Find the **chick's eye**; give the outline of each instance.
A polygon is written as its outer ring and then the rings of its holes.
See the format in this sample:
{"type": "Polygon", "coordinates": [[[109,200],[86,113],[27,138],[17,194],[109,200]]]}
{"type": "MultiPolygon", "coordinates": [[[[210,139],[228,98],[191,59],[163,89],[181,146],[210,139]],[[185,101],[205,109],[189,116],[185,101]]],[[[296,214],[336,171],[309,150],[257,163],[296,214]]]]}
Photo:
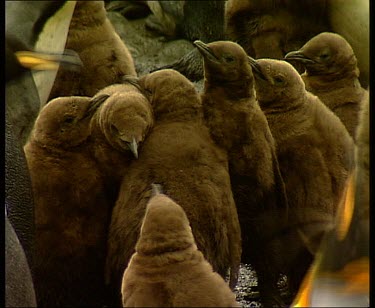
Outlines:
{"type": "Polygon", "coordinates": [[[280,76],[276,76],[274,79],[274,80],[276,84],[280,84],[284,83],[284,79],[281,77],[280,76]]]}
{"type": "Polygon", "coordinates": [[[71,123],[74,121],[74,117],[70,116],[69,116],[64,119],[64,123],[70,124],[71,123]]]}
{"type": "Polygon", "coordinates": [[[112,123],[110,127],[112,132],[112,133],[119,134],[119,131],[117,127],[113,124],[112,123]]]}
{"type": "Polygon", "coordinates": [[[224,56],[224,60],[228,63],[234,62],[235,58],[234,60],[234,57],[230,56],[224,56]]]}
{"type": "Polygon", "coordinates": [[[325,60],[329,58],[329,55],[325,53],[326,54],[321,54],[320,57],[322,60],[325,60]]]}

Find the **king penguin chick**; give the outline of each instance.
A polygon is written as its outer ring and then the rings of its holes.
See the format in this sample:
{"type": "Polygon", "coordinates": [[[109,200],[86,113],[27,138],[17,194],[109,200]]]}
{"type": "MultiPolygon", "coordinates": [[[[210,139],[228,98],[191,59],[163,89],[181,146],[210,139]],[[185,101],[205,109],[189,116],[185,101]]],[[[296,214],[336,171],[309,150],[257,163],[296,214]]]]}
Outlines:
{"type": "Polygon", "coordinates": [[[95,101],[102,101],[99,111],[94,115],[91,124],[91,133],[94,145],[93,152],[103,173],[108,177],[107,181],[113,182],[112,186],[118,188],[123,175],[125,166],[133,159],[138,159],[140,143],[143,142],[153,126],[153,114],[151,106],[146,97],[142,94],[138,88],[129,84],[114,84],[103,89],[96,94],[93,99],[95,101]]]}
{"type": "Polygon", "coordinates": [[[25,148],[31,174],[36,206],[38,277],[38,287],[37,294],[41,299],[42,305],[50,306],[59,305],[97,305],[104,302],[104,260],[107,230],[110,212],[114,206],[122,176],[133,157],[133,153],[137,156],[137,143],[143,140],[152,123],[152,112],[147,99],[136,90],[124,92],[125,85],[113,85],[109,89],[105,89],[92,99],[85,97],[63,97],[55,99],[45,106],[38,118],[32,139],[25,148]],[[65,284],[70,286],[59,297],[55,292],[65,284]],[[48,172],[40,174],[40,170],[48,170],[48,172]],[[62,268],[63,272],[55,273],[62,268]],[[54,284],[50,281],[54,276],[54,284]]]}
{"type": "Polygon", "coordinates": [[[258,282],[263,301],[277,299],[277,292],[276,287],[278,276],[276,272],[272,271],[272,255],[267,250],[267,240],[276,233],[286,217],[287,209],[287,202],[284,184],[280,172],[276,155],[275,144],[265,116],[261,110],[255,97],[253,76],[247,55],[242,47],[234,42],[224,41],[219,41],[206,44],[196,40],[195,45],[201,53],[204,59],[205,82],[202,100],[205,121],[216,144],[228,153],[229,169],[233,193],[240,221],[243,247],[242,262],[251,263],[257,272],[258,282]]]}
{"type": "Polygon", "coordinates": [[[225,31],[228,39],[236,42],[242,46],[248,54],[255,58],[271,58],[282,59],[287,52],[300,47],[307,40],[318,33],[326,30],[328,26],[327,8],[327,0],[304,1],[292,0],[227,0],[225,10],[225,31]]]}
{"type": "Polygon", "coordinates": [[[331,227],[334,219],[339,201],[344,189],[347,178],[353,167],[353,142],[341,121],[315,96],[306,90],[302,79],[292,65],[284,61],[269,59],[251,60],[255,81],[256,94],[260,105],[266,116],[277,145],[277,152],[280,168],[285,184],[289,205],[289,229],[277,239],[281,245],[287,247],[287,255],[280,254],[280,259],[284,264],[288,277],[292,294],[297,290],[302,278],[312,261],[312,256],[305,246],[299,235],[301,231],[318,246],[325,231],[331,227]]]}
{"type": "Polygon", "coordinates": [[[30,173],[35,205],[36,242],[35,267],[35,286],[38,305],[42,307],[71,306],[94,306],[104,304],[104,279],[103,275],[105,256],[106,237],[111,205],[108,200],[107,185],[97,166],[97,161],[92,158],[92,149],[88,140],[90,133],[90,119],[100,105],[92,103],[90,97],[61,97],[50,101],[40,112],[29,140],[24,148],[30,173]]]}
{"type": "Polygon", "coordinates": [[[370,206],[370,134],[369,96],[367,92],[363,99],[358,127],[356,133],[357,140],[355,154],[355,170],[348,180],[346,192],[342,197],[334,228],[327,233],[312,265],[302,284],[299,292],[293,303],[293,307],[328,307],[332,306],[353,307],[364,307],[369,306],[370,298],[370,206]]]}
{"type": "Polygon", "coordinates": [[[358,122],[358,115],[360,108],[360,104],[366,90],[361,87],[359,80],[359,71],[356,57],[350,44],[339,34],[327,32],[323,32],[309,40],[300,50],[289,52],[284,58],[289,61],[295,61],[303,64],[306,70],[302,77],[306,85],[306,89],[319,97],[321,101],[333,111],[342,121],[351,136],[355,139],[355,133],[358,122]]]}
{"type": "Polygon", "coordinates": [[[83,69],[79,72],[70,72],[60,69],[56,77],[55,83],[51,91],[49,99],[61,96],[70,96],[74,95],[87,96],[93,96],[101,89],[107,86],[121,81],[122,75],[136,75],[133,59],[128,49],[117,33],[107,17],[104,5],[104,1],[77,1],[69,30],[66,47],[77,52],[83,63],[83,69]]]}
{"type": "Polygon", "coordinates": [[[135,248],[135,252],[131,258],[129,264],[124,273],[121,290],[123,307],[192,307],[196,306],[205,307],[240,307],[235,299],[235,295],[221,276],[213,271],[212,267],[205,259],[202,253],[197,248],[188,219],[182,207],[165,195],[159,194],[150,199],[146,207],[145,215],[140,230],[140,235],[135,248]]]}
{"type": "Polygon", "coordinates": [[[147,203],[151,195],[151,183],[160,183],[165,192],[183,208],[190,222],[198,248],[216,272],[225,277],[228,269],[230,269],[230,287],[236,285],[241,253],[241,242],[239,222],[230,186],[226,154],[213,143],[207,129],[203,123],[200,98],[192,83],[177,71],[171,70],[161,70],[142,77],[139,81],[140,86],[148,96],[154,111],[155,125],[144,142],[138,160],[134,160],[124,176],[116,204],[113,210],[108,239],[108,249],[106,275],[107,280],[119,301],[122,275],[134,251],[147,203]]]}

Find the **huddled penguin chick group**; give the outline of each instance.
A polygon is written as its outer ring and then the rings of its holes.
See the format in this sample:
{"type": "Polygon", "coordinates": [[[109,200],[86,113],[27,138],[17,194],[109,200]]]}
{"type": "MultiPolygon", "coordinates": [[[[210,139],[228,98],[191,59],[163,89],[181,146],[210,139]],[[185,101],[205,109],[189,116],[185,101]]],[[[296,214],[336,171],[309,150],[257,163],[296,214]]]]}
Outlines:
{"type": "Polygon", "coordinates": [[[121,177],[134,156],[131,146],[134,140],[142,141],[152,124],[152,115],[148,102],[137,90],[121,95],[120,91],[111,95],[103,95],[104,89],[95,97],[60,97],[52,100],[45,106],[37,118],[33,133],[25,147],[25,151],[28,162],[34,194],[36,223],[36,278],[38,285],[36,289],[39,302],[46,306],[58,303],[62,305],[78,303],[94,305],[98,302],[104,302],[104,268],[106,249],[107,230],[113,205],[116,199],[121,177]],[[85,292],[86,298],[80,295],[82,291],[81,283],[88,288],[85,292]],[[65,283],[69,285],[63,292],[58,290],[59,286],[65,283]],[[52,278],[55,284],[49,283],[52,278]],[[42,175],[40,170],[46,170],[42,175]]]}
{"type": "Polygon", "coordinates": [[[106,278],[112,289],[119,294],[122,274],[134,251],[146,205],[151,195],[151,183],[160,183],[165,193],[181,205],[189,219],[198,248],[216,271],[224,278],[229,268],[232,288],[236,282],[240,263],[241,249],[240,231],[236,209],[232,194],[228,169],[227,154],[214,144],[204,123],[201,100],[192,83],[184,76],[173,70],[162,70],[144,76],[138,81],[139,85],[147,95],[153,109],[155,121],[153,128],[143,144],[138,159],[132,162],[123,178],[117,201],[112,213],[112,219],[108,235],[106,278]]]}
{"type": "MultiPolygon", "coordinates": [[[[330,31],[326,17],[326,1],[317,1],[313,6],[292,1],[229,1],[225,4],[202,0],[202,11],[191,11],[196,5],[191,1],[141,2],[154,14],[145,18],[147,27],[171,37],[182,36],[192,41],[193,50],[176,64],[138,76],[131,50],[120,38],[107,16],[104,1],[77,1],[70,25],[66,47],[73,50],[79,58],[80,69],[72,71],[60,66],[47,104],[39,111],[30,133],[18,145],[19,134],[12,132],[15,121],[7,121],[7,143],[13,147],[7,152],[7,179],[11,185],[18,176],[24,189],[18,208],[10,184],[6,201],[7,245],[14,249],[7,251],[7,263],[16,258],[25,277],[23,297],[18,297],[14,283],[20,276],[13,275],[9,281],[9,304],[25,302],[43,307],[66,306],[90,307],[117,306],[191,307],[239,307],[234,290],[238,280],[240,263],[250,263],[256,272],[260,299],[263,305],[281,307],[291,303],[318,251],[325,234],[336,226],[350,176],[357,167],[357,184],[366,179],[369,162],[363,152],[369,142],[367,130],[369,94],[360,84],[357,59],[352,48],[344,37],[330,31]],[[208,26],[193,22],[217,5],[219,24],[210,11],[208,26]],[[287,276],[290,299],[281,294],[278,283],[281,274],[287,276]],[[204,78],[203,91],[198,91],[194,82],[199,77],[204,78]],[[12,165],[11,153],[16,153],[17,161],[12,165]],[[20,214],[12,216],[12,208],[20,214]]],[[[7,68],[7,85],[30,72],[20,69],[10,35],[6,58],[12,60],[7,68]]],[[[63,5],[58,0],[55,6],[38,5],[39,9],[57,10],[63,5]]],[[[35,27],[41,31],[48,14],[42,13],[40,18],[35,27]]],[[[362,196],[361,204],[369,202],[362,196]]]]}

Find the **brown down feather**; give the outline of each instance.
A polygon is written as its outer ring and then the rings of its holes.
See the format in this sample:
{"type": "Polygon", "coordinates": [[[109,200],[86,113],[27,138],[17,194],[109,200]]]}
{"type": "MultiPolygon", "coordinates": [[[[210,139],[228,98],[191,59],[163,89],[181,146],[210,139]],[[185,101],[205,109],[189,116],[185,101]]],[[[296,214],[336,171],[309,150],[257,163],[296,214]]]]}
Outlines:
{"type": "Polygon", "coordinates": [[[225,31],[228,40],[236,42],[242,46],[249,55],[255,58],[271,58],[282,59],[287,52],[300,48],[306,41],[315,35],[323,31],[327,31],[329,25],[327,15],[327,0],[301,1],[295,0],[227,0],[225,10],[225,31]]]}
{"type": "Polygon", "coordinates": [[[158,194],[150,199],[147,205],[140,231],[140,235],[136,245],[136,251],[132,256],[123,276],[121,291],[123,307],[197,307],[240,307],[235,299],[235,295],[221,276],[213,270],[211,265],[204,259],[203,255],[197,248],[188,219],[183,209],[166,195],[158,194]]]}
{"type": "Polygon", "coordinates": [[[136,73],[133,59],[127,47],[116,32],[110,21],[107,17],[105,8],[104,1],[77,1],[70,25],[67,41],[65,48],[73,50],[78,53],[83,65],[81,70],[75,72],[60,68],[57,74],[54,85],[49,96],[49,100],[56,97],[76,95],[83,96],[93,96],[101,89],[112,84],[121,82],[122,75],[131,75],[136,76],[136,73]]]}

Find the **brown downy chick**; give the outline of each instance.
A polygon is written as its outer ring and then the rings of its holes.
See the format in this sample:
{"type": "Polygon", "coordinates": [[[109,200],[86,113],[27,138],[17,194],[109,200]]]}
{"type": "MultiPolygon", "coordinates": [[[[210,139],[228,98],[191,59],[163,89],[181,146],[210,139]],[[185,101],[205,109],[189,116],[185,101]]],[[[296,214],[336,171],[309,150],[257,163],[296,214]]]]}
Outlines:
{"type": "Polygon", "coordinates": [[[326,233],[313,264],[309,270],[293,303],[292,307],[327,307],[331,306],[354,307],[364,307],[369,306],[370,294],[370,206],[370,137],[369,96],[367,91],[362,102],[359,123],[356,134],[357,140],[355,152],[355,169],[348,179],[347,188],[342,198],[334,228],[326,233]]]}
{"type": "Polygon", "coordinates": [[[242,47],[235,43],[227,41],[219,41],[207,44],[197,40],[195,44],[204,58],[205,86],[202,101],[205,121],[216,144],[228,153],[229,169],[233,193],[240,221],[243,247],[242,262],[251,263],[257,272],[258,279],[263,301],[280,301],[276,287],[279,274],[272,270],[273,254],[268,251],[267,243],[279,230],[285,222],[287,211],[287,202],[284,184],[280,172],[276,155],[275,143],[268,125],[267,120],[259,106],[255,96],[253,75],[247,55],[242,47]]]}
{"type": "Polygon", "coordinates": [[[97,121],[106,139],[110,145],[118,151],[123,152],[131,151],[136,159],[138,156],[138,148],[140,143],[143,142],[146,136],[149,132],[153,124],[153,114],[150,104],[145,96],[134,86],[126,84],[116,84],[105,88],[98,92],[94,98],[101,99],[106,99],[98,114],[97,121]]]}
{"type": "Polygon", "coordinates": [[[289,252],[285,255],[280,255],[280,260],[285,262],[284,266],[287,272],[292,293],[296,291],[302,279],[312,260],[312,256],[304,245],[300,236],[300,231],[318,245],[325,231],[332,227],[338,204],[343,193],[347,178],[353,167],[353,142],[341,121],[315,96],[305,90],[305,86],[301,77],[292,65],[284,61],[269,59],[252,60],[251,61],[256,81],[255,85],[258,101],[267,118],[271,130],[277,144],[277,154],[281,172],[285,183],[289,206],[289,230],[283,234],[277,239],[281,246],[285,245],[289,252]]]}
{"type": "Polygon", "coordinates": [[[123,276],[121,291],[123,307],[192,307],[196,306],[205,307],[240,307],[235,299],[235,295],[220,275],[213,271],[212,267],[205,259],[203,255],[197,248],[188,219],[182,207],[165,195],[159,194],[149,200],[140,230],[140,235],[136,245],[135,251],[123,276]]]}
{"type": "Polygon", "coordinates": [[[35,288],[38,305],[44,307],[69,306],[93,306],[104,303],[104,281],[103,272],[105,257],[105,248],[107,227],[110,216],[110,206],[106,190],[106,185],[97,166],[97,162],[91,158],[91,148],[88,140],[90,133],[90,121],[98,106],[91,101],[89,97],[60,97],[49,102],[40,112],[29,140],[24,148],[30,173],[35,205],[36,242],[35,269],[35,288]]]}
{"type": "Polygon", "coordinates": [[[114,293],[114,297],[120,299],[120,289],[122,275],[134,251],[147,203],[151,195],[151,183],[160,183],[165,192],[181,206],[189,219],[198,248],[216,272],[225,277],[228,269],[230,269],[230,286],[234,287],[237,280],[241,253],[241,240],[239,223],[230,185],[226,153],[219,149],[212,141],[209,132],[203,123],[202,108],[200,98],[192,83],[177,71],[171,70],[161,70],[141,77],[139,83],[144,92],[148,94],[148,98],[153,108],[155,121],[154,127],[144,142],[138,160],[134,160],[127,170],[122,182],[116,205],[113,211],[109,233],[106,278],[114,293]]]}
{"type": "Polygon", "coordinates": [[[66,48],[76,51],[83,63],[83,68],[78,72],[69,72],[60,68],[50,95],[49,99],[61,96],[79,95],[82,96],[93,96],[101,89],[107,86],[121,81],[122,75],[131,75],[136,76],[135,66],[131,55],[128,49],[117,33],[107,17],[104,5],[104,1],[77,1],[74,13],[72,18],[67,41],[66,48]]]}
{"type": "Polygon", "coordinates": [[[129,84],[116,84],[107,87],[98,92],[94,97],[93,101],[101,105],[99,109],[93,117],[90,125],[91,133],[90,140],[92,148],[92,152],[97,162],[98,167],[104,177],[108,187],[111,191],[110,196],[110,201],[113,207],[116,201],[121,181],[131,161],[138,158],[140,149],[140,145],[150,131],[153,124],[153,113],[150,104],[145,96],[141,94],[137,88],[129,84]]]}
{"type": "Polygon", "coordinates": [[[282,59],[287,52],[300,47],[307,40],[318,33],[328,29],[327,6],[327,0],[302,1],[294,0],[227,0],[225,10],[225,30],[228,40],[234,41],[240,44],[248,54],[255,58],[271,58],[282,59]]]}
{"type": "Polygon", "coordinates": [[[323,32],[314,37],[305,44],[300,50],[289,52],[285,57],[286,60],[303,64],[306,70],[302,77],[306,85],[306,89],[319,97],[321,101],[333,111],[342,121],[352,138],[355,139],[355,133],[359,118],[360,105],[363,97],[366,90],[361,87],[359,80],[359,71],[356,57],[350,44],[339,34],[327,32],[323,32]]]}

